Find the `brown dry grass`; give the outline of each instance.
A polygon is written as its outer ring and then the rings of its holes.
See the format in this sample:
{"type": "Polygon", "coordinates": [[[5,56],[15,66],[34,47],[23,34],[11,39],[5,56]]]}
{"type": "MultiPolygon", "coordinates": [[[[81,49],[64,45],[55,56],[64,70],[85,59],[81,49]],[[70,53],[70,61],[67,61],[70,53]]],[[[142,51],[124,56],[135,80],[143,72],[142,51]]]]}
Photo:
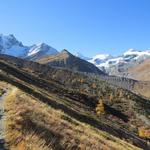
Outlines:
{"type": "Polygon", "coordinates": [[[134,86],[134,91],[135,91],[139,94],[149,99],[150,99],[150,89],[149,91],[150,87],[150,82],[137,82],[134,86]]]}
{"type": "Polygon", "coordinates": [[[6,112],[5,130],[6,134],[5,133],[6,146],[11,150],[48,150],[55,149],[53,150],[66,149],[70,150],[72,149],[89,150],[93,149],[94,150],[113,150],[111,149],[120,150],[137,150],[140,148],[135,147],[128,143],[112,136],[107,133],[97,130],[86,124],[81,123],[71,118],[59,110],[56,110],[47,105],[42,103],[26,94],[16,88],[13,88],[10,93],[6,98],[5,106],[6,112]]]}
{"type": "Polygon", "coordinates": [[[45,144],[44,140],[42,140],[37,136],[36,135],[34,130],[30,132],[26,131],[24,131],[23,127],[25,124],[23,123],[24,119],[22,118],[27,116],[23,116],[24,112],[26,112],[26,110],[22,107],[21,109],[20,105],[18,105],[16,97],[17,94],[20,94],[17,92],[17,88],[14,88],[11,92],[6,98],[5,108],[6,113],[5,126],[5,135],[6,147],[7,147],[12,150],[25,150],[30,149],[35,150],[39,150],[43,149],[44,150],[48,150],[47,148],[43,146],[45,144]]]}
{"type": "Polygon", "coordinates": [[[66,53],[59,53],[61,54],[57,54],[53,56],[49,56],[42,58],[39,60],[38,61],[39,63],[44,64],[48,63],[48,62],[61,60],[65,60],[70,56],[66,53]]]}
{"type": "Polygon", "coordinates": [[[138,80],[145,81],[150,81],[150,59],[146,59],[145,61],[140,64],[137,65],[133,67],[129,68],[129,73],[133,74],[133,77],[138,80]]]}

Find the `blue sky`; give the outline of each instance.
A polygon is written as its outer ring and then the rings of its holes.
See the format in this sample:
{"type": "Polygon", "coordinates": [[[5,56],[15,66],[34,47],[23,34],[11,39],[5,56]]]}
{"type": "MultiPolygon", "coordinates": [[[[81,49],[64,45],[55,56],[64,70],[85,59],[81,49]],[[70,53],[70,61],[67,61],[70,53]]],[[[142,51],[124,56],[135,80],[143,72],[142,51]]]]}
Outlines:
{"type": "Polygon", "coordinates": [[[142,50],[146,49],[150,49],[150,0],[0,0],[0,33],[7,34],[13,34],[26,45],[31,45],[35,43],[44,42],[50,45],[59,50],[64,49],[68,49],[71,53],[79,52],[87,56],[93,56],[100,53],[109,53],[113,55],[117,55],[121,53],[130,48],[140,49],[142,50]]]}

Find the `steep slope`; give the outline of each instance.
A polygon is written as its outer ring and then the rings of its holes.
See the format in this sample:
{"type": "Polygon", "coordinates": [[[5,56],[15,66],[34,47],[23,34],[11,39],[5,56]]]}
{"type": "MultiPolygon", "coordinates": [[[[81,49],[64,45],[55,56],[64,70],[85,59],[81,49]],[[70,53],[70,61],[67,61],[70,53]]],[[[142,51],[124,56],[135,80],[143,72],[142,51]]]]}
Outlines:
{"type": "Polygon", "coordinates": [[[66,50],[63,50],[63,51],[56,55],[52,56],[48,56],[38,60],[38,62],[42,64],[46,64],[57,67],[65,68],[75,71],[79,71],[84,72],[93,73],[101,75],[105,75],[105,73],[104,73],[92,64],[73,55],[66,50]]]}
{"type": "Polygon", "coordinates": [[[141,139],[138,135],[138,129],[144,125],[144,128],[149,125],[149,119],[148,117],[150,113],[149,106],[150,108],[150,101],[132,93],[132,92],[120,88],[109,84],[92,76],[88,76],[84,74],[71,72],[71,71],[53,68],[46,65],[42,65],[37,63],[24,60],[12,57],[2,55],[0,61],[0,69],[2,70],[0,73],[0,79],[13,85],[37,99],[41,102],[55,109],[61,110],[70,117],[83,123],[85,123],[99,130],[105,131],[109,134],[131,142],[135,145],[147,149],[145,138],[141,139]],[[95,109],[100,98],[104,101],[105,114],[100,116],[96,115],[95,109]]]}
{"type": "Polygon", "coordinates": [[[22,91],[14,87],[13,87],[9,95],[6,99],[5,103],[5,107],[7,111],[6,114],[6,126],[7,124],[6,131],[7,132],[6,137],[7,148],[11,149],[20,150],[26,149],[35,150],[33,149],[40,150],[52,150],[65,149],[63,150],[83,149],[92,150],[90,149],[99,150],[104,150],[108,149],[109,150],[113,149],[120,150],[140,150],[136,147],[105,132],[95,129],[97,128],[90,127],[72,118],[59,110],[54,109],[34,98],[28,95],[22,91]],[[23,133],[20,131],[24,131],[23,133]]]}
{"type": "MultiPolygon", "coordinates": [[[[70,82],[70,81],[74,81],[71,85],[75,86],[74,82],[75,82],[76,78],[75,80],[73,79],[77,76],[70,70],[70,71],[66,69],[57,69],[50,67],[46,66],[48,65],[38,64],[38,63],[20,59],[18,58],[6,55],[0,55],[0,59],[4,61],[14,65],[25,70],[25,71],[29,71],[29,73],[33,73],[32,72],[38,75],[39,77],[48,79],[49,80],[57,78],[56,79],[63,84],[66,83],[69,88],[71,84],[70,82]]],[[[89,76],[86,80],[90,81],[92,85],[92,83],[95,79],[97,80],[104,81],[112,85],[125,89],[130,90],[135,93],[138,94],[148,97],[150,97],[149,91],[150,83],[144,83],[140,81],[140,82],[135,80],[121,77],[113,76],[103,76],[92,74],[83,73],[85,74],[84,77],[87,76],[89,76]]],[[[88,88],[87,90],[86,88],[87,92],[89,92],[88,88]]],[[[86,83],[84,86],[85,86],[84,88],[86,87],[86,83]]],[[[76,87],[78,88],[79,85],[76,87]]],[[[77,83],[80,84],[79,82],[77,83]]],[[[97,82],[96,80],[95,82],[97,82]]],[[[78,73],[79,75],[79,72],[78,73]]]]}

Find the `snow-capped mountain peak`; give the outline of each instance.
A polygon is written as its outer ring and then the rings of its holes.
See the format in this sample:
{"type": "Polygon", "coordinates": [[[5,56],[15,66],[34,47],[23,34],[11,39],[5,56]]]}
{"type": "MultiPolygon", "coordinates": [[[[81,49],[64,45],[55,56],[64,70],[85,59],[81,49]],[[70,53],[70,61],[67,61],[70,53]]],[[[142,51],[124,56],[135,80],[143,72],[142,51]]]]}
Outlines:
{"type": "Polygon", "coordinates": [[[21,42],[17,40],[13,34],[7,35],[0,34],[0,45],[4,47],[2,48],[9,48],[14,45],[23,46],[21,42]]]}
{"type": "Polygon", "coordinates": [[[145,59],[149,57],[150,57],[150,50],[141,51],[139,50],[130,49],[124,53],[123,54],[122,58],[123,56],[124,60],[130,61],[135,60],[140,60],[140,61],[145,59]]]}
{"type": "Polygon", "coordinates": [[[27,56],[32,56],[37,54],[38,53],[43,53],[47,55],[57,54],[59,52],[57,50],[44,43],[40,43],[32,46],[31,47],[28,52],[27,56]]]}
{"type": "Polygon", "coordinates": [[[6,54],[18,57],[24,56],[26,54],[27,48],[26,46],[23,46],[23,44],[15,38],[15,36],[11,34],[10,35],[6,35],[0,34],[0,53],[6,54]]]}
{"type": "MultiPolygon", "coordinates": [[[[116,57],[114,57],[108,54],[99,54],[91,58],[86,57],[80,53],[76,53],[75,56],[85,60],[93,64],[103,71],[105,71],[110,74],[115,74],[113,73],[120,72],[128,68],[128,66],[133,66],[133,64],[138,64],[144,61],[145,59],[150,58],[150,50],[148,50],[142,51],[134,49],[130,49],[126,51],[121,55],[116,57]]],[[[14,35],[10,34],[11,35],[6,35],[0,34],[0,54],[5,54],[18,57],[24,58],[32,60],[37,60],[46,56],[50,55],[54,55],[58,53],[59,53],[56,49],[44,43],[35,44],[31,46],[26,46],[21,43],[23,42],[18,41],[14,35]]],[[[70,53],[69,52],[65,50],[64,52],[70,53]]]]}
{"type": "Polygon", "coordinates": [[[109,59],[113,58],[111,55],[107,54],[99,54],[95,56],[90,60],[88,61],[96,65],[100,65],[100,64],[105,62],[109,59]]]}
{"type": "Polygon", "coordinates": [[[130,49],[126,51],[123,53],[124,56],[129,55],[134,55],[132,54],[139,55],[137,54],[141,53],[141,51],[133,49],[130,49]]]}
{"type": "Polygon", "coordinates": [[[5,54],[17,57],[26,58],[30,57],[31,58],[37,59],[47,55],[51,55],[59,53],[58,52],[58,51],[50,46],[44,43],[34,44],[36,45],[30,46],[25,46],[21,43],[23,42],[18,41],[14,35],[10,34],[11,35],[6,35],[0,34],[0,54],[5,54]]]}
{"type": "Polygon", "coordinates": [[[130,66],[134,64],[140,63],[145,60],[145,59],[150,58],[150,50],[147,50],[143,51],[132,49],[130,49],[128,50],[121,55],[116,57],[112,57],[112,56],[107,54],[105,55],[106,54],[101,54],[97,55],[90,60],[87,60],[97,66],[98,68],[110,74],[114,75],[116,71],[120,72],[123,68],[128,68],[128,66],[130,66]]]}
{"type": "Polygon", "coordinates": [[[112,57],[110,56],[112,55],[106,54],[99,54],[95,56],[94,55],[93,59],[98,59],[105,60],[112,57]]]}
{"type": "Polygon", "coordinates": [[[127,50],[125,53],[123,53],[124,56],[129,55],[135,55],[139,56],[146,55],[150,55],[150,50],[147,50],[143,51],[132,49],[127,50]]]}

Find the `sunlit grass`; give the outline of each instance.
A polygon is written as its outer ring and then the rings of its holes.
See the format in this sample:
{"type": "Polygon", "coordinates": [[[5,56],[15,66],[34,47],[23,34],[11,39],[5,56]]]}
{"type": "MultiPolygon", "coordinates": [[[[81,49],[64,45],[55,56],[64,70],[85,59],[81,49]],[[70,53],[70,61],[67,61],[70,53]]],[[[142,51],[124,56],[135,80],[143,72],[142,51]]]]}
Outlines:
{"type": "Polygon", "coordinates": [[[6,112],[5,130],[6,134],[5,133],[6,146],[11,150],[24,150],[28,149],[33,150],[40,150],[63,149],[68,149],[68,150],[72,149],[91,150],[91,149],[98,150],[109,150],[113,149],[120,150],[134,150],[139,149],[128,143],[108,134],[108,133],[97,130],[90,126],[86,124],[81,123],[63,113],[62,111],[53,109],[49,106],[22,92],[16,88],[13,88],[9,95],[6,98],[5,106],[6,112]],[[63,118],[69,118],[68,120],[63,118]]]}

